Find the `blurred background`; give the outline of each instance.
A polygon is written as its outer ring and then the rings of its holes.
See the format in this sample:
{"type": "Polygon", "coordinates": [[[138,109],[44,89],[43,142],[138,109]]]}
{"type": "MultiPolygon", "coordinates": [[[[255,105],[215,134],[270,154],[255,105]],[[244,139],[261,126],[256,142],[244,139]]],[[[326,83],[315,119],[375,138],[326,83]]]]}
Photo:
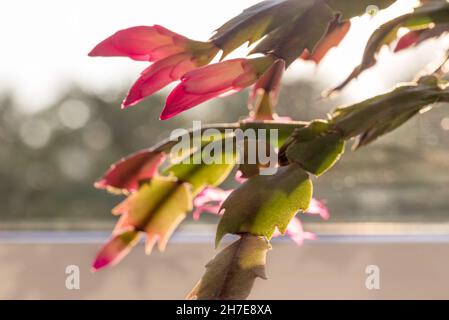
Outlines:
{"type": "MultiPolygon", "coordinates": [[[[120,110],[120,104],[128,89],[147,64],[119,58],[89,58],[86,53],[98,42],[117,30],[136,25],[157,23],[195,39],[206,39],[218,25],[257,1],[239,1],[218,10],[214,1],[187,1],[169,0],[161,2],[135,0],[127,2],[96,1],[88,4],[67,2],[59,3],[48,0],[38,3],[21,0],[9,4],[1,14],[1,36],[8,44],[8,50],[3,50],[0,65],[0,190],[3,206],[0,216],[2,229],[29,228],[59,229],[95,228],[112,220],[109,210],[120,199],[93,188],[92,184],[116,160],[139,149],[148,147],[166,137],[175,128],[191,128],[193,120],[200,119],[205,123],[236,121],[246,113],[246,92],[207,103],[168,121],[157,121],[168,89],[127,110],[120,110]]],[[[348,152],[333,170],[316,181],[316,197],[327,201],[332,221],[449,221],[449,203],[446,198],[449,190],[449,114],[443,106],[417,117],[398,130],[356,153],[348,152]]],[[[354,19],[352,30],[339,48],[332,51],[319,67],[309,63],[298,62],[287,74],[278,109],[279,115],[289,115],[298,120],[322,119],[334,107],[359,101],[389,89],[398,82],[412,80],[418,71],[443,54],[448,42],[444,39],[429,41],[417,48],[395,55],[386,48],[381,52],[378,65],[353,82],[338,99],[320,100],[320,93],[336,84],[347,75],[359,61],[365,44],[371,32],[386,19],[409,10],[413,1],[397,1],[393,7],[373,17],[365,16],[354,19]]],[[[244,53],[244,48],[235,55],[244,53]]]]}
{"type": "MultiPolygon", "coordinates": [[[[147,64],[121,58],[90,58],[86,55],[94,45],[116,31],[130,26],[159,24],[191,38],[205,41],[220,24],[258,0],[220,1],[201,0],[189,1],[173,0],[157,1],[145,0],[111,1],[101,0],[86,2],[41,0],[37,1],[18,0],[3,5],[0,14],[0,35],[4,48],[0,54],[0,194],[1,201],[0,224],[4,239],[20,239],[18,231],[110,231],[115,221],[109,210],[122,199],[93,188],[93,182],[102,175],[111,163],[128,154],[150,146],[164,138],[175,128],[191,128],[193,120],[201,119],[203,123],[232,122],[246,114],[247,91],[209,102],[166,122],[157,120],[169,88],[129,109],[119,110],[127,90],[147,64]]],[[[320,222],[315,218],[306,220],[306,228],[324,235],[344,234],[390,234],[449,233],[449,114],[447,106],[436,107],[432,110],[417,117],[393,133],[354,153],[349,150],[337,166],[315,181],[315,198],[324,199],[332,215],[328,222],[320,222]]],[[[281,94],[278,113],[299,120],[322,118],[335,107],[356,102],[391,89],[397,82],[410,81],[431,62],[442,57],[449,44],[448,39],[429,40],[417,48],[394,54],[387,47],[380,52],[378,65],[366,72],[337,98],[326,100],[320,99],[321,92],[339,83],[359,63],[366,42],[372,31],[387,19],[409,11],[416,1],[400,0],[392,7],[372,17],[367,15],[354,19],[351,31],[339,48],[332,50],[318,68],[310,63],[298,62],[288,71],[281,94]]],[[[200,222],[186,221],[183,229],[201,233],[204,229],[212,234],[218,218],[204,215],[200,222]]],[[[0,246],[0,256],[7,259],[20,260],[10,249],[0,246]]],[[[23,291],[4,291],[2,297],[20,297],[23,291]]],[[[235,56],[246,53],[243,47],[235,56]]],[[[178,238],[189,242],[188,236],[178,238]]],[[[38,257],[52,258],[43,254],[38,257]]]]}

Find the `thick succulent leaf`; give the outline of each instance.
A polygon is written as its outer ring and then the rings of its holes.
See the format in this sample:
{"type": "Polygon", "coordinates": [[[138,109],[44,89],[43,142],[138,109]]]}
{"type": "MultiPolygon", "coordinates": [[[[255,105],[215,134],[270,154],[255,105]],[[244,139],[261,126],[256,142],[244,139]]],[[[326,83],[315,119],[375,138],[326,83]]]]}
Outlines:
{"type": "Polygon", "coordinates": [[[114,193],[126,193],[136,191],[141,183],[150,179],[158,172],[159,166],[164,160],[167,154],[170,154],[170,161],[177,157],[184,157],[189,156],[196,150],[195,147],[199,145],[205,145],[211,141],[208,139],[204,140],[203,132],[212,128],[217,130],[223,134],[227,130],[232,130],[241,126],[237,123],[231,123],[229,124],[215,124],[202,126],[200,130],[190,130],[176,139],[171,137],[159,143],[155,146],[149,149],[141,150],[118,161],[111,165],[107,172],[95,184],[95,188],[105,189],[114,193]],[[188,139],[191,141],[192,149],[183,149],[183,154],[174,154],[171,152],[173,147],[182,141],[182,139],[188,139]]]}
{"type": "Polygon", "coordinates": [[[150,252],[155,242],[158,241],[159,250],[163,250],[169,238],[174,230],[185,217],[187,212],[192,209],[192,199],[191,188],[189,184],[180,182],[175,177],[166,177],[156,176],[149,182],[142,185],[137,192],[128,197],[121,205],[114,209],[115,213],[120,213],[125,214],[129,224],[134,226],[138,230],[146,232],[147,236],[147,251],[150,252]]]}
{"type": "Polygon", "coordinates": [[[297,129],[293,135],[293,140],[286,149],[285,154],[286,158],[291,162],[297,163],[308,172],[318,176],[322,174],[333,166],[337,162],[344,151],[345,142],[339,133],[330,131],[330,126],[328,123],[320,122],[312,122],[308,127],[301,129],[297,129]]]}
{"type": "Polygon", "coordinates": [[[211,39],[215,44],[223,50],[222,58],[246,42],[253,43],[257,41],[270,32],[274,30],[283,24],[290,21],[295,17],[300,15],[310,7],[311,7],[316,0],[265,0],[245,10],[239,15],[227,22],[219,28],[211,39]]]}
{"type": "Polygon", "coordinates": [[[377,96],[351,106],[338,108],[330,114],[330,121],[316,120],[305,127],[296,129],[279,150],[279,164],[286,165],[296,163],[309,172],[318,175],[322,174],[336,163],[344,151],[345,140],[355,137],[359,138],[355,142],[354,149],[370,143],[379,137],[396,129],[423,109],[437,102],[449,102],[449,91],[447,82],[438,80],[435,76],[426,76],[419,79],[417,83],[404,84],[385,94],[377,96]]]}
{"type": "Polygon", "coordinates": [[[417,8],[411,13],[403,15],[386,23],[377,29],[370,38],[367,44],[361,63],[353,71],[346,80],[342,82],[339,86],[328,92],[328,95],[341,90],[349,83],[360,75],[364,71],[372,66],[376,63],[376,55],[383,46],[392,43],[396,38],[398,29],[402,27],[413,28],[426,28],[432,23],[437,24],[449,22],[449,3],[441,1],[432,1],[421,7],[417,8]]]}
{"type": "Polygon", "coordinates": [[[216,186],[222,183],[228,176],[235,166],[237,158],[236,151],[235,149],[227,150],[223,147],[225,142],[230,140],[224,139],[222,140],[218,140],[204,145],[202,149],[196,152],[179,163],[171,166],[164,171],[164,173],[177,177],[180,181],[189,183],[192,187],[192,193],[194,196],[201,192],[206,186],[216,186]],[[205,157],[213,154],[214,146],[219,150],[224,150],[220,156],[214,159],[218,160],[213,163],[205,163],[204,161],[205,157]]]}
{"type": "Polygon", "coordinates": [[[380,9],[386,8],[395,2],[397,0],[359,0],[355,1],[341,0],[324,0],[334,11],[339,12],[342,16],[343,20],[349,19],[355,16],[359,16],[365,14],[370,6],[375,6],[380,9]]]}
{"type": "Polygon", "coordinates": [[[254,236],[249,234],[245,234],[238,240],[224,249],[212,260],[206,265],[206,272],[191,292],[188,294],[187,299],[210,300],[239,300],[247,298],[257,277],[266,279],[265,267],[267,251],[272,248],[265,238],[254,236]]]}
{"type": "Polygon", "coordinates": [[[264,236],[270,239],[277,228],[284,233],[290,221],[299,210],[305,211],[308,207],[312,196],[312,184],[306,172],[297,164],[292,164],[286,167],[279,168],[278,172],[274,175],[261,176],[261,175],[250,178],[230,195],[224,203],[222,207],[225,211],[218,225],[216,237],[216,244],[217,246],[226,233],[236,234],[249,233],[259,236],[264,236]]]}
{"type": "Polygon", "coordinates": [[[348,107],[337,108],[331,115],[334,130],[340,132],[345,139],[369,133],[370,141],[382,134],[386,133],[396,128],[398,125],[403,123],[402,119],[409,120],[409,115],[414,113],[431,104],[437,102],[449,101],[449,91],[446,84],[441,84],[434,76],[427,76],[422,78],[415,84],[405,84],[398,87],[392,91],[372,98],[348,107]]]}
{"type": "Polygon", "coordinates": [[[385,123],[375,127],[371,128],[359,136],[356,142],[353,147],[353,149],[357,149],[374,141],[379,137],[392,131],[400,126],[419,113],[419,110],[412,110],[409,112],[407,112],[396,117],[385,123]]]}
{"type": "Polygon", "coordinates": [[[314,5],[302,15],[298,17],[293,22],[286,24],[272,32],[255,47],[252,53],[274,54],[275,56],[285,60],[287,66],[296,60],[304,51],[313,52],[316,46],[326,33],[330,24],[335,19],[335,14],[333,10],[322,1],[316,1],[314,5]]]}
{"type": "Polygon", "coordinates": [[[269,133],[273,129],[277,131],[278,139],[278,146],[284,145],[284,143],[294,131],[296,129],[304,127],[309,123],[302,121],[280,121],[274,120],[276,121],[252,122],[242,122],[239,127],[244,131],[248,129],[259,130],[259,129],[264,130],[269,133]]]}

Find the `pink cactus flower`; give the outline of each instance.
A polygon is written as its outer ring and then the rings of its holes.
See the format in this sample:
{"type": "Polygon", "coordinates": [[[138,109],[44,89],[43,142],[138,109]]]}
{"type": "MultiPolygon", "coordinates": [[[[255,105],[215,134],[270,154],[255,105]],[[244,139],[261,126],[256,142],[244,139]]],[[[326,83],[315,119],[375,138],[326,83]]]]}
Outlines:
{"type": "Polygon", "coordinates": [[[137,191],[139,187],[140,182],[152,178],[157,171],[160,164],[164,161],[165,157],[164,153],[159,153],[148,150],[144,150],[134,154],[113,164],[103,177],[95,183],[95,188],[114,190],[137,191]]]}
{"type": "Polygon", "coordinates": [[[173,32],[159,25],[152,26],[142,26],[134,27],[122,30],[109,37],[97,45],[89,54],[89,56],[97,56],[110,57],[115,56],[128,57],[135,60],[154,62],[150,67],[143,71],[140,77],[133,86],[122,104],[122,109],[136,104],[174,81],[179,80],[183,74],[198,67],[208,64],[216,55],[220,51],[216,46],[210,42],[203,42],[191,40],[183,36],[173,32]]]}
{"type": "Polygon", "coordinates": [[[139,26],[121,30],[117,32],[100,43],[89,53],[89,56],[98,56],[109,57],[118,56],[127,57],[139,61],[156,61],[186,51],[189,41],[189,39],[158,25],[152,26],[139,26]]]}
{"type": "Polygon", "coordinates": [[[173,81],[177,81],[183,75],[187,72],[196,68],[197,64],[190,54],[180,53],[175,55],[165,58],[156,62],[143,71],[138,79],[131,88],[122,104],[122,108],[126,108],[137,104],[147,97],[163,88],[173,81]]]}
{"type": "MultiPolygon", "coordinates": [[[[300,220],[296,217],[294,217],[290,222],[286,230],[285,235],[289,236],[297,245],[301,245],[303,244],[305,240],[316,240],[316,236],[315,234],[310,232],[304,231],[303,226],[300,220]]],[[[282,236],[282,235],[277,229],[276,231],[273,235],[273,237],[277,237],[282,236]]]]}
{"type": "Polygon", "coordinates": [[[323,201],[319,201],[315,199],[312,198],[306,213],[310,215],[319,215],[323,220],[327,220],[330,218],[330,214],[327,207],[325,206],[325,202],[323,201]]]}
{"type": "Polygon", "coordinates": [[[194,220],[199,220],[201,213],[206,212],[214,214],[218,214],[220,212],[220,208],[222,204],[226,199],[232,192],[234,190],[224,190],[217,188],[210,187],[203,190],[194,200],[193,204],[195,208],[193,212],[193,216],[194,220]]]}
{"type": "Polygon", "coordinates": [[[192,108],[210,99],[241,90],[255,83],[260,76],[265,73],[273,63],[274,58],[270,56],[259,57],[261,58],[247,59],[234,59],[202,67],[189,72],[182,76],[181,82],[171,93],[168,97],[164,108],[160,117],[162,121],[173,117],[180,113],[192,108]]]}

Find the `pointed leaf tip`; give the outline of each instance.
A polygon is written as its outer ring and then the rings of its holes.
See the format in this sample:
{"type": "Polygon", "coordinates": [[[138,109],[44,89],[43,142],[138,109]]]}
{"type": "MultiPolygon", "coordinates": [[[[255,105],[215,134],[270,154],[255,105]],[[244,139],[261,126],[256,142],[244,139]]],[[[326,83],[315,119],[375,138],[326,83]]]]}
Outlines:
{"type": "Polygon", "coordinates": [[[284,233],[290,221],[298,211],[305,211],[309,206],[310,201],[312,197],[312,183],[307,173],[297,164],[292,164],[286,167],[281,167],[275,175],[269,176],[256,176],[249,179],[233,192],[226,200],[223,205],[225,211],[217,227],[216,246],[218,245],[224,236],[229,233],[234,234],[249,233],[259,236],[264,236],[270,240],[277,227],[283,233],[284,233]]]}
{"type": "Polygon", "coordinates": [[[250,234],[242,234],[240,239],[225,248],[214,257],[206,266],[206,272],[191,292],[187,295],[187,299],[209,300],[214,299],[228,300],[243,299],[247,298],[251,290],[256,278],[266,279],[265,265],[266,263],[266,255],[271,246],[267,240],[263,237],[254,236],[250,234]]]}

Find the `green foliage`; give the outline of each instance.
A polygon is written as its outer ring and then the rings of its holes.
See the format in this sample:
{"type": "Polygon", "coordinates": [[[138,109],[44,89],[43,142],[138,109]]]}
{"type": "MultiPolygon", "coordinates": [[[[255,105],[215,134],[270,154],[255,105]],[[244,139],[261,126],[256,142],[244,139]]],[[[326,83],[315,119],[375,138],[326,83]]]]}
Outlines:
{"type": "Polygon", "coordinates": [[[239,15],[227,22],[217,30],[215,34],[211,40],[220,48],[223,50],[222,58],[246,42],[248,42],[249,45],[257,41],[267,34],[300,15],[310,7],[311,7],[316,0],[304,0],[300,1],[292,0],[265,0],[245,10],[239,15]]]}
{"type": "Polygon", "coordinates": [[[266,176],[260,175],[250,178],[231,194],[224,203],[222,207],[225,211],[218,225],[216,237],[216,245],[218,245],[223,237],[228,233],[237,234],[248,233],[259,236],[264,236],[270,239],[277,228],[284,233],[290,221],[299,210],[307,210],[312,196],[312,184],[306,172],[298,164],[292,164],[287,167],[280,168],[275,175],[266,176]]]}
{"type": "Polygon", "coordinates": [[[287,145],[287,149],[281,150],[281,157],[284,157],[283,152],[285,152],[285,156],[290,162],[297,163],[307,171],[315,175],[319,176],[332,167],[337,162],[344,150],[345,143],[339,132],[332,132],[329,123],[322,121],[315,121],[305,128],[297,129],[292,136],[295,142],[287,145]]]}
{"type": "Polygon", "coordinates": [[[449,101],[448,83],[440,81],[435,76],[424,76],[415,83],[404,84],[389,92],[350,106],[337,108],[329,115],[330,121],[318,120],[311,122],[308,126],[296,129],[280,150],[279,156],[281,164],[297,163],[307,171],[319,176],[334,165],[344,151],[345,140],[358,137],[354,149],[370,143],[379,137],[394,130],[425,108],[436,102],[449,101]]]}
{"type": "Polygon", "coordinates": [[[217,163],[206,164],[203,160],[203,156],[207,156],[211,154],[207,151],[206,146],[212,147],[215,145],[220,148],[225,139],[214,142],[208,144],[201,149],[185,159],[178,164],[174,164],[165,170],[165,174],[171,174],[177,177],[181,181],[189,183],[192,187],[192,193],[195,195],[202,191],[206,186],[216,186],[222,183],[227,177],[235,166],[236,157],[237,157],[235,150],[230,150],[226,154],[226,151],[219,155],[217,163]]]}
{"type": "Polygon", "coordinates": [[[331,113],[331,117],[332,127],[343,135],[346,139],[362,135],[370,138],[362,144],[372,141],[381,135],[390,132],[409,119],[423,108],[436,102],[449,101],[449,91],[446,83],[439,81],[435,76],[427,76],[422,78],[416,83],[404,84],[387,93],[372,98],[348,107],[344,107],[338,108],[331,113]]]}
{"type": "Polygon", "coordinates": [[[188,211],[192,210],[192,198],[191,187],[186,183],[179,183],[178,179],[167,177],[153,177],[151,181],[142,185],[138,192],[127,198],[116,210],[120,213],[124,214],[128,224],[133,225],[139,230],[146,232],[147,236],[147,252],[151,251],[154,243],[158,240],[160,250],[164,249],[169,238],[174,230],[185,217],[188,211]]]}
{"type": "Polygon", "coordinates": [[[188,295],[186,299],[211,300],[219,299],[224,300],[237,300],[246,299],[250,293],[254,282],[257,277],[266,279],[265,267],[267,251],[272,248],[265,238],[254,236],[250,234],[244,234],[235,242],[224,249],[212,260],[206,265],[206,271],[202,278],[188,295]]]}
{"type": "Polygon", "coordinates": [[[326,32],[330,23],[334,18],[334,12],[326,5],[320,1],[316,1],[314,5],[302,15],[291,23],[286,24],[278,29],[269,34],[266,38],[261,41],[252,52],[257,53],[272,54],[285,60],[287,66],[296,60],[301,54],[305,50],[312,52],[319,41],[326,32]]]}

